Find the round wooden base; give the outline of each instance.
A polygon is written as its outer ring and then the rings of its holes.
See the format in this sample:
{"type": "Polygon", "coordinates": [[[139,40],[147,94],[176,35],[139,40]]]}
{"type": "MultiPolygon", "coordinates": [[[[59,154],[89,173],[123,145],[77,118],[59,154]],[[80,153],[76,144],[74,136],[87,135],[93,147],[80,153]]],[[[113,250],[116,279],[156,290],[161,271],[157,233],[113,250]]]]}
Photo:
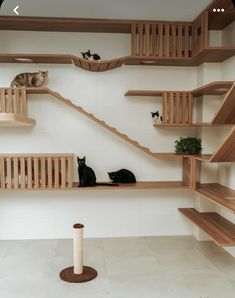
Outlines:
{"type": "Polygon", "coordinates": [[[72,283],[80,283],[87,282],[97,277],[97,271],[91,267],[85,266],[83,266],[83,273],[81,274],[75,274],[74,271],[74,266],[66,268],[65,269],[61,271],[59,277],[60,275],[61,280],[72,283]]]}

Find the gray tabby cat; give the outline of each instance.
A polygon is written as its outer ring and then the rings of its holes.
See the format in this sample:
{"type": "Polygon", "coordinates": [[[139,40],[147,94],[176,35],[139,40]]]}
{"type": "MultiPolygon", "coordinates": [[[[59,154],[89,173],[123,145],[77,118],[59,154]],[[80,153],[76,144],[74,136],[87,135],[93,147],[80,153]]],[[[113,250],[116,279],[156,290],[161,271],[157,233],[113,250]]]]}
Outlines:
{"type": "Polygon", "coordinates": [[[11,85],[11,87],[41,87],[43,84],[48,75],[48,71],[38,71],[40,72],[30,73],[22,73],[16,76],[12,82],[11,85]]]}

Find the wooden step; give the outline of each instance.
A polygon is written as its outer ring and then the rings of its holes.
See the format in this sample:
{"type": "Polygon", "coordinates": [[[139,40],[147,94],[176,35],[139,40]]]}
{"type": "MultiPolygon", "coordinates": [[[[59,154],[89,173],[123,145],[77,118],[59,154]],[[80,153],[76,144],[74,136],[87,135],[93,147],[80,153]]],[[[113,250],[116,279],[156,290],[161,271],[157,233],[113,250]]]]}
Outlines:
{"type": "Polygon", "coordinates": [[[217,183],[210,183],[202,184],[198,183],[196,187],[196,191],[201,195],[202,195],[206,198],[214,203],[223,207],[234,213],[235,213],[235,190],[233,190],[217,183]]]}
{"type": "Polygon", "coordinates": [[[218,245],[223,246],[235,246],[235,225],[218,214],[213,212],[205,212],[201,213],[196,210],[193,208],[179,208],[178,210],[191,221],[191,222],[197,226],[209,235],[218,245]]]}

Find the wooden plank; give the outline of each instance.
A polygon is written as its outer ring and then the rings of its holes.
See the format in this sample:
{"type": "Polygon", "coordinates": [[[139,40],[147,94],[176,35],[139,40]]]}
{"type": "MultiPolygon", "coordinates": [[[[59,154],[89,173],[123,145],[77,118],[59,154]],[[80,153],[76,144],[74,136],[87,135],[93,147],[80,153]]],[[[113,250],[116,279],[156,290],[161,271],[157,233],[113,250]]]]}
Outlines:
{"type": "Polygon", "coordinates": [[[170,100],[169,108],[170,108],[169,113],[170,115],[169,114],[170,123],[173,124],[174,122],[174,111],[175,113],[174,105],[174,94],[175,93],[171,92],[169,94],[169,102],[170,100]]]}
{"type": "Polygon", "coordinates": [[[38,157],[34,157],[33,160],[33,171],[34,183],[34,187],[35,189],[39,189],[40,184],[39,181],[39,159],[38,157]]]}
{"type": "Polygon", "coordinates": [[[186,92],[183,92],[181,93],[182,97],[182,106],[181,119],[181,123],[187,123],[187,114],[186,116],[187,108],[187,101],[186,92]]]}
{"type": "Polygon", "coordinates": [[[6,173],[7,185],[7,189],[11,189],[12,187],[12,171],[11,162],[11,158],[9,157],[7,158],[6,159],[6,173]]]}
{"type": "Polygon", "coordinates": [[[213,118],[212,123],[213,124],[235,124],[235,82],[234,82],[228,93],[226,95],[218,110],[213,118]]]}
{"type": "Polygon", "coordinates": [[[180,25],[182,24],[178,25],[177,32],[178,30],[177,43],[177,57],[182,57],[182,37],[183,39],[182,32],[182,25],[180,25]]]}
{"type": "Polygon", "coordinates": [[[162,96],[165,91],[145,90],[128,90],[125,94],[125,96],[151,96],[156,97],[154,96],[158,97],[162,96]]]}
{"type": "Polygon", "coordinates": [[[176,53],[177,47],[177,42],[176,29],[176,25],[174,24],[171,25],[172,39],[172,50],[171,54],[172,52],[172,57],[176,57],[177,55],[177,51],[176,53]]]}
{"type": "Polygon", "coordinates": [[[19,88],[15,88],[14,91],[14,110],[15,114],[20,114],[20,99],[19,88]]]}
{"type": "Polygon", "coordinates": [[[161,57],[163,56],[163,24],[160,23],[158,26],[158,56],[161,57]]]}
{"type": "Polygon", "coordinates": [[[58,158],[54,158],[54,188],[57,188],[58,189],[60,185],[58,184],[60,184],[59,181],[60,183],[59,178],[59,170],[60,172],[59,165],[59,160],[58,158]]]}
{"type": "Polygon", "coordinates": [[[210,160],[210,162],[235,162],[235,127],[234,125],[230,133],[223,143],[219,148],[213,155],[210,160]]]}
{"type": "Polygon", "coordinates": [[[0,189],[5,189],[6,185],[5,168],[5,161],[4,157],[0,157],[0,189]]]}
{"type": "Polygon", "coordinates": [[[68,159],[68,170],[67,168],[68,174],[68,188],[72,188],[73,184],[73,158],[71,157],[69,158],[68,159]]]}
{"type": "Polygon", "coordinates": [[[138,50],[139,56],[143,56],[144,55],[143,42],[143,24],[138,24],[138,50]]]}
{"type": "Polygon", "coordinates": [[[221,95],[227,92],[232,87],[233,83],[233,81],[214,81],[214,82],[204,85],[191,91],[192,95],[195,97],[199,97],[203,95],[221,95]]]}
{"type": "Polygon", "coordinates": [[[136,44],[136,24],[132,24],[131,29],[131,54],[132,56],[136,56],[137,55],[136,44]]]}
{"type": "Polygon", "coordinates": [[[26,90],[25,88],[21,88],[21,107],[22,105],[21,115],[26,116],[27,116],[27,97],[26,90]]]}
{"type": "Polygon", "coordinates": [[[156,40],[157,34],[157,26],[156,24],[152,24],[152,54],[153,56],[157,56],[157,38],[156,40]]]}
{"type": "Polygon", "coordinates": [[[22,157],[20,159],[20,187],[23,189],[25,189],[26,183],[26,173],[25,169],[26,171],[25,166],[26,166],[25,162],[25,158],[23,157],[22,157]]]}
{"type": "Polygon", "coordinates": [[[188,93],[188,123],[191,124],[192,124],[193,120],[193,97],[191,93],[188,93]]]}
{"type": "Polygon", "coordinates": [[[33,187],[33,175],[32,177],[33,173],[32,160],[32,158],[28,157],[30,158],[25,159],[27,160],[27,177],[28,175],[27,180],[27,189],[32,189],[33,187]]]}
{"type": "Polygon", "coordinates": [[[110,61],[111,60],[104,60],[100,62],[99,67],[99,71],[106,71],[108,68],[110,61]]]}
{"type": "Polygon", "coordinates": [[[6,108],[5,93],[5,89],[1,88],[0,91],[0,111],[1,113],[5,113],[6,112],[6,108]]]}
{"type": "Polygon", "coordinates": [[[167,109],[168,108],[167,101],[167,94],[165,91],[163,94],[162,109],[162,123],[164,124],[168,122],[168,118],[167,109]]]}
{"type": "Polygon", "coordinates": [[[18,189],[19,187],[19,167],[18,158],[13,158],[13,171],[14,185],[14,189],[18,189]]]}
{"type": "Polygon", "coordinates": [[[170,26],[171,25],[167,24],[163,27],[165,27],[165,35],[164,33],[165,39],[165,44],[164,55],[165,57],[169,57],[170,55],[170,26]]]}
{"type": "Polygon", "coordinates": [[[9,88],[7,90],[7,111],[8,113],[12,113],[13,111],[13,105],[12,101],[13,99],[12,94],[12,90],[13,89],[9,88]]]}
{"type": "Polygon", "coordinates": [[[190,40],[189,29],[189,25],[185,25],[184,28],[184,57],[190,57],[190,40]]]}
{"type": "Polygon", "coordinates": [[[60,160],[61,164],[61,186],[62,188],[66,188],[66,160],[63,156],[60,160]]]}
{"type": "Polygon", "coordinates": [[[224,218],[218,214],[213,212],[207,212],[201,213],[192,208],[179,208],[179,211],[197,226],[209,235],[218,245],[223,246],[235,246],[235,225],[224,218]]]}
{"type": "Polygon", "coordinates": [[[46,187],[46,159],[45,157],[41,157],[40,161],[41,161],[40,181],[41,188],[45,189],[46,187]]]}
{"type": "Polygon", "coordinates": [[[198,193],[214,203],[226,209],[235,213],[235,190],[233,190],[217,183],[210,183],[202,184],[198,183],[196,189],[198,193]]]}
{"type": "Polygon", "coordinates": [[[81,58],[80,60],[81,64],[81,68],[85,69],[86,70],[90,70],[90,65],[88,60],[84,59],[81,58]]]}
{"type": "Polygon", "coordinates": [[[146,23],[144,27],[145,29],[145,36],[144,34],[145,40],[145,48],[144,55],[146,56],[150,56],[150,26],[147,22],[147,25],[146,23]]]}
{"type": "Polygon", "coordinates": [[[47,160],[47,180],[46,178],[47,183],[47,187],[50,189],[52,188],[53,178],[52,163],[52,157],[49,157],[45,160],[47,160]]]}
{"type": "Polygon", "coordinates": [[[95,61],[89,61],[89,70],[91,71],[98,72],[99,68],[99,62],[95,61]]]}
{"type": "Polygon", "coordinates": [[[181,122],[181,108],[180,93],[178,92],[175,93],[176,103],[176,124],[180,124],[181,122]]]}

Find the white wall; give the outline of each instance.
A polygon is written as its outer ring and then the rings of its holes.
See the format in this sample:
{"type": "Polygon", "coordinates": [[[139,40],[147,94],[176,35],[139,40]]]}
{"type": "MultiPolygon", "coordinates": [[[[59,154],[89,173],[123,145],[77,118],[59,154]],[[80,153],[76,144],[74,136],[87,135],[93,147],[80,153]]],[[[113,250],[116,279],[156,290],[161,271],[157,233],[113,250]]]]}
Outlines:
{"type": "MultiPolygon", "coordinates": [[[[59,238],[71,237],[71,225],[77,221],[86,224],[86,237],[100,237],[144,235],[170,235],[191,234],[191,228],[177,211],[177,207],[189,207],[193,205],[192,192],[185,190],[109,191],[73,191],[58,191],[0,192],[0,239],[59,238]]],[[[15,75],[25,71],[50,70],[47,86],[92,112],[97,116],[156,152],[174,152],[174,140],[182,136],[194,136],[197,131],[175,128],[158,129],[153,126],[150,112],[161,108],[161,100],[154,98],[128,98],[123,95],[129,89],[163,89],[190,90],[196,87],[197,69],[193,67],[161,67],[127,66],[104,73],[91,73],[69,65],[0,64],[0,86],[8,86],[15,75]]],[[[172,160],[158,160],[146,155],[83,116],[48,95],[32,95],[29,99],[29,116],[36,119],[37,123],[34,128],[0,128],[0,153],[55,152],[70,152],[81,156],[86,155],[88,165],[93,167],[99,180],[108,180],[107,171],[128,168],[134,172],[138,180],[181,180],[182,170],[180,162],[172,160]]],[[[90,48],[106,59],[128,55],[130,51],[128,35],[65,33],[2,32],[0,33],[1,41],[1,52],[36,53],[70,53],[79,55],[80,51],[90,48]]],[[[74,162],[74,173],[77,180],[76,162],[74,162]]]]}

